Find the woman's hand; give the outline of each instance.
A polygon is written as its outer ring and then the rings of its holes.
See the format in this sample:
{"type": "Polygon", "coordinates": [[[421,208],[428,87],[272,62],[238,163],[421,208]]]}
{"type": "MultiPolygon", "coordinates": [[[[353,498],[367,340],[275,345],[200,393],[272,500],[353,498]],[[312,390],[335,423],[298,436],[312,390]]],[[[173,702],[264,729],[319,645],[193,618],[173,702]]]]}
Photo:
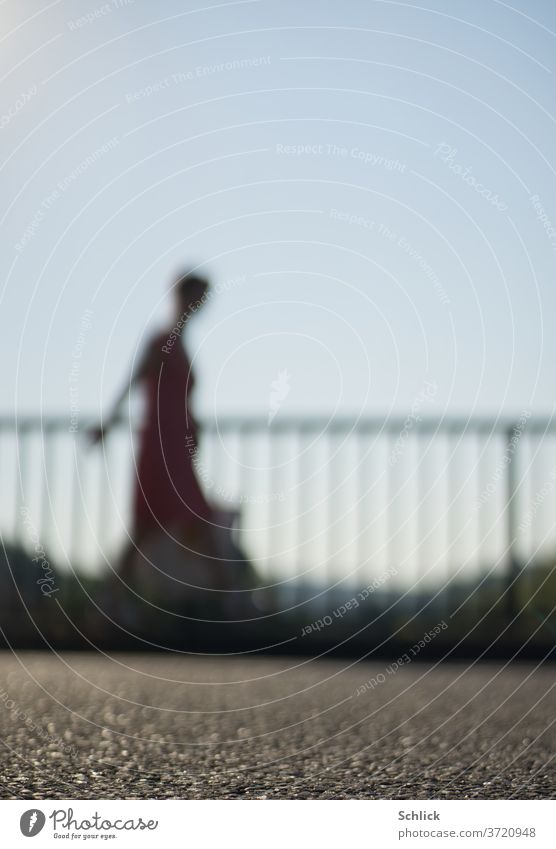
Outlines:
{"type": "Polygon", "coordinates": [[[94,445],[102,443],[109,431],[111,424],[108,420],[102,425],[90,428],[87,432],[87,436],[91,444],[94,445]]]}

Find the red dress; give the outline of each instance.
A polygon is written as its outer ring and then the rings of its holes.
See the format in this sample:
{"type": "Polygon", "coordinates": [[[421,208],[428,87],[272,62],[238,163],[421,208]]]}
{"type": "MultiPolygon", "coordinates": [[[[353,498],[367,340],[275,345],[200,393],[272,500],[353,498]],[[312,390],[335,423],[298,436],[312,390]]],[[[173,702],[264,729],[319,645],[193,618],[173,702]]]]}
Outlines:
{"type": "Polygon", "coordinates": [[[170,532],[177,528],[198,526],[210,519],[210,511],[195,474],[194,464],[197,442],[197,429],[189,408],[189,398],[193,385],[191,366],[179,339],[174,339],[174,345],[168,345],[168,337],[165,332],[152,339],[148,354],[149,366],[144,382],[146,394],[146,418],[141,432],[134,502],[134,527],[136,537],[143,538],[152,531],[170,532]]]}

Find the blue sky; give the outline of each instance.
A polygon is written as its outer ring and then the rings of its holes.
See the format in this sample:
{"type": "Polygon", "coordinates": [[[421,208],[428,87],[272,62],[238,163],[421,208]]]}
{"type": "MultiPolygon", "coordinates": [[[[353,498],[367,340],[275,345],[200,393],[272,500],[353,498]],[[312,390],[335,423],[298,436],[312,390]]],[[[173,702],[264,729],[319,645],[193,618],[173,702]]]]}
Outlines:
{"type": "Polygon", "coordinates": [[[407,411],[429,380],[438,388],[427,409],[432,413],[548,413],[554,405],[556,234],[555,170],[554,63],[556,8],[551,2],[358,2],[287,2],[272,0],[206,5],[195,2],[5,2],[0,5],[0,201],[2,229],[0,335],[4,367],[1,412],[70,412],[69,376],[79,359],[76,401],[82,414],[97,415],[113,398],[138,347],[169,318],[168,284],[176,267],[200,263],[216,284],[214,296],[192,328],[188,344],[198,372],[197,410],[204,413],[267,413],[272,382],[286,369],[291,383],[283,413],[381,413],[407,411]]]}

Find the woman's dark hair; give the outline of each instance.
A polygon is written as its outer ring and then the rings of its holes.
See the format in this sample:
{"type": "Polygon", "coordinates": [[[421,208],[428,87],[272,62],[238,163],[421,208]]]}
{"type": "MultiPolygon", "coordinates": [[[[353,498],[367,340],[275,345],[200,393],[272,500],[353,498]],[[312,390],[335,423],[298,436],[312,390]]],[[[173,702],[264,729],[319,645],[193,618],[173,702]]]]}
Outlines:
{"type": "Polygon", "coordinates": [[[210,286],[208,279],[194,272],[185,271],[177,275],[174,285],[175,292],[182,298],[186,298],[196,303],[200,303],[205,299],[209,292],[210,286]]]}

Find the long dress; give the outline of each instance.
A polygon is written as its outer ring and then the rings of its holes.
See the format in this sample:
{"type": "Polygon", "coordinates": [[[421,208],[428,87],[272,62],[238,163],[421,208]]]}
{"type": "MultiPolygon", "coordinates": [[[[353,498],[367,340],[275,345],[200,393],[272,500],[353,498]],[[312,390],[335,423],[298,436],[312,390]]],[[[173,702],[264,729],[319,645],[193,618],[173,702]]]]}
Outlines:
{"type": "Polygon", "coordinates": [[[190,410],[190,395],[193,388],[193,378],[190,363],[179,338],[169,348],[167,334],[163,333],[152,339],[148,354],[150,366],[144,380],[144,388],[146,395],[146,414],[140,437],[134,500],[134,527],[136,540],[144,539],[155,531],[173,533],[176,527],[186,530],[199,527],[210,520],[210,509],[201,490],[194,468],[197,446],[197,427],[190,410]]]}

